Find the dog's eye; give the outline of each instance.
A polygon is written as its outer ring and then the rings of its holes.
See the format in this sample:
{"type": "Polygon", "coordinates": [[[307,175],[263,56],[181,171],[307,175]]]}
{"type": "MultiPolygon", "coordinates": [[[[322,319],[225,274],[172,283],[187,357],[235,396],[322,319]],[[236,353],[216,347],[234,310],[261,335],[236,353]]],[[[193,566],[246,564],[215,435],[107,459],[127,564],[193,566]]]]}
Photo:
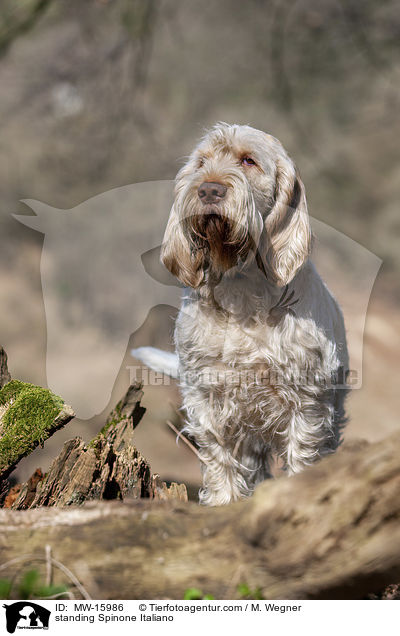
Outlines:
{"type": "Polygon", "coordinates": [[[198,161],[198,166],[199,168],[203,167],[205,162],[205,158],[204,157],[200,157],[198,161]]]}
{"type": "Polygon", "coordinates": [[[243,156],[241,160],[242,165],[253,166],[251,165],[256,165],[256,163],[252,158],[248,156],[243,156]]]}

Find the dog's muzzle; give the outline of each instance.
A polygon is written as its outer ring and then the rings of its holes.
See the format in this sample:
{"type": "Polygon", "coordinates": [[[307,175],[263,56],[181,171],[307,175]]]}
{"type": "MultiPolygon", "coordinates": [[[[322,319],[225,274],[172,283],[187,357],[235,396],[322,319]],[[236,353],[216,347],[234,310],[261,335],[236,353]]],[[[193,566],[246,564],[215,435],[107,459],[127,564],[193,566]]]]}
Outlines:
{"type": "Polygon", "coordinates": [[[198,232],[207,242],[220,240],[223,244],[227,240],[230,233],[230,225],[220,206],[224,201],[227,191],[227,187],[221,183],[217,182],[203,182],[198,188],[198,197],[203,205],[198,218],[196,220],[196,228],[198,232]]]}
{"type": "Polygon", "coordinates": [[[218,204],[225,196],[227,191],[227,187],[221,183],[215,182],[203,182],[198,189],[198,196],[203,204],[207,205],[210,204],[218,204]]]}

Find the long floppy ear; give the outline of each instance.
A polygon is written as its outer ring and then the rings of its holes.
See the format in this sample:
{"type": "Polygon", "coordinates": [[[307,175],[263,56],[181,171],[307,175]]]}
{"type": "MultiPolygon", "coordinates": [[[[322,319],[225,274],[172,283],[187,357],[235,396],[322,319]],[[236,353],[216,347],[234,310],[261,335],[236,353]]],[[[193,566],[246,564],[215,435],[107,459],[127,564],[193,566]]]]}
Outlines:
{"type": "Polygon", "coordinates": [[[264,252],[262,256],[268,273],[279,287],[288,284],[307,259],[311,251],[312,243],[312,235],[307,208],[305,189],[293,163],[289,158],[280,158],[277,162],[275,193],[275,201],[271,210],[265,220],[264,252]]]}
{"type": "Polygon", "coordinates": [[[174,206],[171,210],[164,236],[160,258],[165,267],[185,285],[196,289],[202,282],[204,277],[204,271],[203,267],[204,259],[203,252],[199,250],[194,251],[191,247],[183,232],[182,222],[179,218],[174,206]]]}

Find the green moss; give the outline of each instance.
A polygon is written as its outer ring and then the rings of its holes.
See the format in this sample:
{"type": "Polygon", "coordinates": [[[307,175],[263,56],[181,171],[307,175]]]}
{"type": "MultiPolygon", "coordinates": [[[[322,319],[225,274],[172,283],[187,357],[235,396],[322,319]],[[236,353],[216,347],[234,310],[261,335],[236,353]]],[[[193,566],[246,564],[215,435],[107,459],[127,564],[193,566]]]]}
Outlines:
{"type": "Polygon", "coordinates": [[[111,413],[108,418],[105,424],[95,438],[94,438],[89,442],[88,446],[96,448],[101,444],[101,440],[107,437],[107,434],[111,428],[115,427],[123,418],[121,411],[121,402],[119,402],[115,408],[111,413]]]}
{"type": "Polygon", "coordinates": [[[18,380],[12,380],[6,384],[0,391],[0,405],[3,405],[7,403],[12,399],[16,397],[27,384],[23,382],[18,380]]]}
{"type": "Polygon", "coordinates": [[[95,451],[100,448],[101,448],[102,442],[105,439],[110,428],[115,426],[118,422],[117,420],[110,420],[112,421],[107,421],[98,434],[88,443],[88,447],[96,449],[95,450],[95,451]]]}
{"type": "Polygon", "coordinates": [[[54,427],[54,421],[64,405],[64,401],[47,389],[13,379],[0,390],[0,405],[8,407],[1,418],[0,427],[1,432],[0,441],[0,471],[12,466],[22,457],[28,454],[39,444],[43,444],[54,427]]]}

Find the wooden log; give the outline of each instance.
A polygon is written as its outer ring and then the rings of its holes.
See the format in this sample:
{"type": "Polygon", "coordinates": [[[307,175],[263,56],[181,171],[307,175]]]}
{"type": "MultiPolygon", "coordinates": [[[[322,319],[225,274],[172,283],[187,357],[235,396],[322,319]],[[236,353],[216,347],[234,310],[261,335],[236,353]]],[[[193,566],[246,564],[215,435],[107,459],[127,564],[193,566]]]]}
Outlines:
{"type": "MultiPolygon", "coordinates": [[[[50,545],[55,558],[71,570],[92,597],[110,599],[158,598],[182,599],[186,589],[195,587],[219,599],[238,597],[237,585],[244,584],[266,599],[346,598],[361,599],[400,579],[400,432],[378,443],[342,450],[295,476],[271,480],[260,485],[251,499],[219,508],[204,508],[192,503],[127,499],[123,502],[91,502],[83,506],[62,509],[46,508],[24,511],[0,510],[0,526],[3,540],[0,546],[0,563],[19,558],[19,568],[27,567],[33,558],[43,559],[43,546],[50,545]]],[[[16,566],[14,562],[2,570],[2,578],[15,574],[16,566]]],[[[72,593],[79,598],[80,592],[73,588],[72,593]]]]}

